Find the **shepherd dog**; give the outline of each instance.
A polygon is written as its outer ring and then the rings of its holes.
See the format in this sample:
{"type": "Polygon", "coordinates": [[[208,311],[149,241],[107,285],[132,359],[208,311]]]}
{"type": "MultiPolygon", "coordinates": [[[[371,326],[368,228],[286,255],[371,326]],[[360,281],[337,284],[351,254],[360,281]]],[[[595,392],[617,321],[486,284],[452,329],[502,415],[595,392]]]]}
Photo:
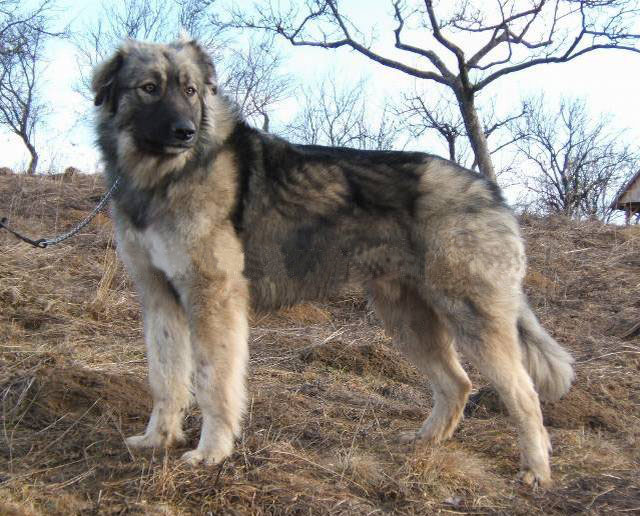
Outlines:
{"type": "Polygon", "coordinates": [[[410,361],[429,378],[433,392],[433,410],[419,430],[398,436],[401,441],[435,443],[451,437],[461,418],[472,385],[459,360],[458,349],[491,382],[517,425],[521,451],[520,480],[533,486],[550,483],[550,439],[544,427],[539,398],[556,401],[567,392],[573,379],[572,358],[540,325],[523,292],[526,258],[518,224],[495,182],[437,156],[419,152],[377,151],[295,144],[247,125],[233,103],[219,91],[213,60],[198,42],[183,38],[167,45],[128,41],[95,70],[92,83],[97,109],[97,133],[108,185],[118,182],[112,205],[118,252],[135,284],[142,306],[153,407],[145,433],[127,438],[128,447],[163,447],[184,441],[182,419],[194,396],[203,416],[198,446],[181,457],[190,464],[217,464],[231,455],[247,403],[248,312],[276,309],[302,301],[322,300],[355,283],[367,293],[387,332],[410,361]]]}

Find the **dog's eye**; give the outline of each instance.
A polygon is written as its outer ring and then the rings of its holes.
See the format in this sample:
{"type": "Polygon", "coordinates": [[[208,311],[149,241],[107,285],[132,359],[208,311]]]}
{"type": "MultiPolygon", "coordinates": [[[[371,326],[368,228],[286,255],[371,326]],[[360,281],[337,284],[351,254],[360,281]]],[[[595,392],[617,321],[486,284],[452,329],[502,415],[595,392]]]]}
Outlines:
{"type": "Polygon", "coordinates": [[[196,89],[193,87],[187,87],[185,90],[186,95],[190,97],[194,95],[196,93],[196,89]]]}
{"type": "Polygon", "coordinates": [[[153,83],[147,83],[142,86],[143,91],[150,94],[154,93],[157,89],[157,86],[153,83]]]}

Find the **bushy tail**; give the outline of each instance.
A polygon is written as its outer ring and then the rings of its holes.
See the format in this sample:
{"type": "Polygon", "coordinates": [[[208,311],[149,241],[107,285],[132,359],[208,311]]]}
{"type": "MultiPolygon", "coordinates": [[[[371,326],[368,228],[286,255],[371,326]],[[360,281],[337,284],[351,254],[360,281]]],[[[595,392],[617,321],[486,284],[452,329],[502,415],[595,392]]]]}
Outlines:
{"type": "Polygon", "coordinates": [[[518,321],[518,329],[524,364],[529,373],[542,400],[551,401],[556,401],[568,392],[574,377],[572,365],[574,361],[571,355],[564,349],[545,331],[528,305],[527,301],[523,298],[518,321]]]}

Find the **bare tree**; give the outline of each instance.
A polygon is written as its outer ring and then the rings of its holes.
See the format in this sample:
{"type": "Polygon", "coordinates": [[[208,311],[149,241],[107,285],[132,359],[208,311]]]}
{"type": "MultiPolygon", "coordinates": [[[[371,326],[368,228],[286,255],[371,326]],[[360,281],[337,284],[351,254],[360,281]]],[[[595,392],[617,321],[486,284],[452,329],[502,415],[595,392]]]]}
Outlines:
{"type": "Polygon", "coordinates": [[[221,27],[213,22],[212,24],[211,12],[216,0],[174,0],[177,6],[179,18],[179,27],[191,37],[197,40],[207,48],[212,49],[223,43],[221,36],[221,27]]]}
{"type": "MultiPolygon", "coordinates": [[[[394,105],[393,110],[395,114],[403,119],[408,129],[414,137],[418,138],[428,133],[433,133],[443,141],[446,147],[449,159],[463,166],[476,170],[478,163],[469,144],[466,132],[465,125],[456,102],[444,93],[437,96],[417,91],[409,93],[404,93],[401,101],[394,105]]],[[[496,112],[495,102],[491,100],[479,114],[485,138],[489,143],[490,137],[494,145],[487,145],[491,156],[515,142],[516,138],[508,128],[515,120],[525,115],[523,110],[500,116],[496,112]]],[[[512,168],[508,164],[495,174],[499,176],[512,168]]]]}
{"type": "Polygon", "coordinates": [[[43,0],[30,10],[23,7],[23,3],[19,0],[0,0],[0,59],[18,54],[28,41],[27,36],[32,32],[37,32],[47,35],[54,35],[48,29],[47,22],[55,3],[51,0],[43,0]]]}
{"type": "Polygon", "coordinates": [[[411,1],[391,0],[394,22],[393,43],[397,52],[393,53],[370,41],[365,35],[372,32],[372,28],[356,25],[344,6],[336,0],[308,0],[303,3],[263,0],[252,15],[237,9],[233,14],[229,26],[255,28],[278,34],[294,45],[329,49],[348,48],[381,65],[395,69],[417,78],[437,82],[451,89],[456,99],[464,125],[480,171],[488,177],[495,178],[494,168],[476,104],[478,94],[499,78],[542,64],[566,62],[600,49],[618,49],[637,52],[638,34],[633,30],[637,23],[639,10],[636,0],[495,0],[490,3],[471,0],[457,2],[411,1]]]}
{"type": "Polygon", "coordinates": [[[621,184],[624,177],[637,170],[639,164],[637,152],[624,142],[621,132],[613,131],[606,117],[590,118],[583,100],[561,100],[559,107],[545,108],[544,96],[526,101],[526,115],[512,125],[513,137],[518,137],[517,146],[521,154],[535,169],[535,173],[525,178],[524,184],[536,197],[535,201],[541,211],[563,214],[573,218],[597,217],[608,223],[612,214],[611,201],[621,184]]]}
{"type": "Polygon", "coordinates": [[[422,93],[415,92],[403,94],[402,102],[394,106],[394,112],[405,120],[406,126],[413,136],[418,138],[428,133],[433,132],[443,140],[446,146],[449,159],[463,166],[467,164],[469,155],[464,124],[456,105],[444,95],[437,96],[435,102],[422,93]]]}
{"type": "MultiPolygon", "coordinates": [[[[158,0],[124,0],[120,2],[102,2],[100,7],[102,11],[91,25],[80,30],[76,33],[75,42],[79,53],[78,62],[81,78],[81,83],[78,90],[88,96],[92,95],[90,86],[92,70],[95,66],[103,61],[127,38],[151,41],[160,41],[176,37],[179,31],[179,26],[175,24],[174,20],[179,19],[176,11],[180,6],[177,2],[158,0]]],[[[194,15],[190,20],[190,24],[197,25],[199,21],[198,17],[194,15]]]]}
{"type": "Polygon", "coordinates": [[[289,138],[300,143],[317,145],[345,146],[363,149],[384,150],[393,148],[401,129],[392,119],[390,111],[386,105],[382,106],[376,118],[366,100],[368,96],[365,81],[361,80],[348,87],[339,84],[334,77],[328,77],[314,86],[302,89],[299,111],[292,122],[284,130],[289,138]]]}
{"type": "Polygon", "coordinates": [[[0,124],[6,127],[23,141],[31,157],[27,172],[32,175],[37,171],[38,157],[35,142],[35,132],[46,114],[45,105],[39,97],[39,75],[45,39],[53,34],[49,29],[49,16],[53,3],[48,1],[41,2],[34,10],[22,10],[19,2],[9,1],[0,1],[0,124]]]}
{"type": "Polygon", "coordinates": [[[233,51],[223,64],[223,77],[222,88],[239,106],[243,115],[257,125],[261,125],[263,130],[268,131],[270,127],[270,117],[269,112],[273,105],[285,99],[289,94],[289,82],[287,76],[280,71],[282,64],[282,56],[274,49],[273,40],[254,41],[249,42],[248,48],[233,51]]]}

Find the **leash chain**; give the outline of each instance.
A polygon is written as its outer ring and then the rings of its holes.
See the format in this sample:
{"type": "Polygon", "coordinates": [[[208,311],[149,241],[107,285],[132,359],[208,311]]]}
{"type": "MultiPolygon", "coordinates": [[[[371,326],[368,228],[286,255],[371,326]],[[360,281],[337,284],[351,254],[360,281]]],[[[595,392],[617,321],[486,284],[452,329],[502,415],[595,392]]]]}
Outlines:
{"type": "Polygon", "coordinates": [[[0,221],[0,229],[3,228],[8,231],[21,240],[35,247],[43,248],[60,243],[75,235],[81,230],[102,210],[117,188],[119,184],[119,179],[116,179],[111,187],[89,215],[71,230],[52,239],[42,238],[38,240],[33,240],[23,235],[12,229],[7,225],[8,219],[4,216],[0,221]]]}

